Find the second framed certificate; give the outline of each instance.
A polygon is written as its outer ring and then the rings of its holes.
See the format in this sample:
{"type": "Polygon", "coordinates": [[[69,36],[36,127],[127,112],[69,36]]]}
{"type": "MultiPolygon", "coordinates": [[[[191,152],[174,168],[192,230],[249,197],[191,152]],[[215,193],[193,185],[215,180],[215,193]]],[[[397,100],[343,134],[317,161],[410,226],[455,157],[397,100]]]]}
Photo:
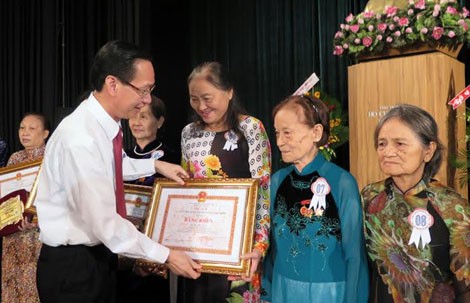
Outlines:
{"type": "Polygon", "coordinates": [[[153,200],[145,225],[145,234],[159,243],[170,248],[184,251],[203,266],[203,272],[239,275],[248,274],[250,265],[249,260],[242,260],[239,256],[252,250],[258,183],[258,179],[186,179],[184,187],[173,181],[162,179],[157,179],[154,187],[153,200]]]}

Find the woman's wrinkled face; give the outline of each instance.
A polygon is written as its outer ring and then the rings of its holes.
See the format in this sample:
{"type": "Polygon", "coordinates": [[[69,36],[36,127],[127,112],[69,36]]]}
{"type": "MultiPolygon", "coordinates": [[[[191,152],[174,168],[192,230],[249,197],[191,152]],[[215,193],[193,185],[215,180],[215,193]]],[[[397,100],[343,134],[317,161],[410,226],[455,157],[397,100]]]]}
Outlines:
{"type": "Polygon", "coordinates": [[[202,119],[207,126],[208,130],[217,131],[223,131],[227,127],[226,122],[226,114],[228,109],[229,103],[232,98],[233,90],[226,91],[219,89],[203,78],[201,77],[193,78],[189,84],[190,105],[193,109],[202,119]]]}
{"type": "Polygon", "coordinates": [[[274,124],[276,136],[276,142],[282,156],[282,160],[287,163],[294,163],[294,164],[300,172],[303,167],[313,160],[318,150],[316,143],[321,139],[322,132],[323,128],[318,124],[311,128],[300,120],[301,115],[296,112],[295,108],[289,107],[291,108],[285,107],[277,112],[276,116],[274,118],[274,124]]]}
{"type": "Polygon", "coordinates": [[[377,151],[380,168],[386,174],[395,178],[405,178],[413,180],[417,183],[422,177],[424,172],[425,164],[431,160],[434,153],[434,148],[424,145],[419,139],[416,133],[407,125],[397,118],[393,118],[384,123],[378,135],[378,140],[377,151]]]}
{"type": "Polygon", "coordinates": [[[40,147],[45,144],[45,142],[49,134],[49,131],[44,129],[43,121],[37,116],[33,115],[29,115],[24,117],[20,124],[18,134],[19,132],[19,138],[22,145],[26,150],[28,150],[40,147]]]}
{"type": "Polygon", "coordinates": [[[146,141],[150,142],[156,139],[158,130],[162,125],[164,120],[163,116],[158,119],[154,116],[151,110],[151,106],[147,103],[135,116],[129,119],[129,125],[133,136],[137,139],[146,141]]]}

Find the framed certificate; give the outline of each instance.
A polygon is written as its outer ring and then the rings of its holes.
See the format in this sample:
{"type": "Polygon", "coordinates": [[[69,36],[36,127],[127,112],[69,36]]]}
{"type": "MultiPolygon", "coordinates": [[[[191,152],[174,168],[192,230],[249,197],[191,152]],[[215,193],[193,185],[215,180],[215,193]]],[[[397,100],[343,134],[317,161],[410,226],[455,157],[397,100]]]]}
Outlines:
{"type": "Polygon", "coordinates": [[[5,196],[12,192],[23,189],[30,193],[27,203],[25,205],[25,209],[28,210],[29,209],[34,210],[33,205],[34,200],[37,186],[37,177],[40,171],[42,160],[31,162],[14,165],[6,167],[0,169],[0,198],[5,196]]]}
{"type": "Polygon", "coordinates": [[[125,194],[125,198],[127,217],[128,220],[135,224],[139,231],[143,231],[143,227],[144,223],[148,210],[152,197],[153,187],[140,185],[126,184],[124,186],[125,194]]]}
{"type": "Polygon", "coordinates": [[[203,272],[233,275],[249,274],[250,266],[250,260],[242,260],[239,256],[252,251],[258,183],[258,179],[217,179],[186,179],[183,186],[167,179],[156,179],[151,206],[145,224],[144,233],[151,238],[161,244],[170,248],[184,251],[194,259],[201,263],[203,272]]]}
{"type": "Polygon", "coordinates": [[[21,221],[25,215],[34,222],[36,222],[36,209],[33,204],[36,193],[38,176],[41,168],[42,159],[37,161],[31,162],[0,168],[0,236],[5,236],[17,232],[21,221]]]}

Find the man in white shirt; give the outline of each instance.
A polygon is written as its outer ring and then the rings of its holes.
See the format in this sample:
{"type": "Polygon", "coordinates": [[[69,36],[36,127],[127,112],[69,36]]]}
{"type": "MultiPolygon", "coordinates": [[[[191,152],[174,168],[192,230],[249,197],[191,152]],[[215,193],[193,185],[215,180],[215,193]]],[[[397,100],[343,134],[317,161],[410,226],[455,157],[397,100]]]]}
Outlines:
{"type": "MultiPolygon", "coordinates": [[[[37,284],[41,302],[115,302],[115,254],[120,254],[133,258],[144,258],[155,262],[164,263],[176,274],[194,278],[199,277],[200,265],[183,252],[166,248],[137,231],[133,224],[118,214],[116,204],[120,195],[115,193],[120,182],[116,180],[115,161],[113,151],[113,140],[120,131],[120,119],[127,119],[137,113],[143,106],[151,101],[150,93],[155,85],[154,69],[149,56],[132,44],[120,41],[111,41],[101,48],[94,59],[90,75],[92,93],[79,105],[75,111],[61,122],[48,142],[39,179],[35,205],[37,209],[41,240],[43,244],[38,262],[37,284]]],[[[187,173],[178,165],[151,159],[131,159],[123,155],[122,168],[124,179],[133,179],[158,172],[183,184],[181,177],[187,177],[187,173]]]]}

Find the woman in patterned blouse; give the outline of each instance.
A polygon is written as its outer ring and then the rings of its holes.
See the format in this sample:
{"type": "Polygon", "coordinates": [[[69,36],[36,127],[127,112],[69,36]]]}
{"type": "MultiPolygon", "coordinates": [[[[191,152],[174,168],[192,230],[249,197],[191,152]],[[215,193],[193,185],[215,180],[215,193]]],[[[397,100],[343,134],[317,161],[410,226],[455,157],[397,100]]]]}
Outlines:
{"type": "MultiPolygon", "coordinates": [[[[35,303],[39,301],[36,285],[36,266],[41,244],[38,238],[39,234],[36,223],[32,223],[25,217],[21,225],[21,231],[3,238],[2,265],[2,302],[14,302],[35,303]]],[[[35,161],[43,158],[46,140],[49,136],[50,128],[49,124],[44,115],[37,113],[27,113],[23,117],[18,130],[19,139],[24,149],[12,154],[8,161],[7,166],[35,161]]]]}
{"type": "Polygon", "coordinates": [[[243,257],[252,259],[251,275],[240,280],[231,277],[231,282],[225,275],[203,274],[198,280],[180,279],[178,287],[178,302],[209,302],[220,303],[225,302],[228,297],[230,302],[258,302],[260,279],[256,270],[260,259],[265,255],[268,245],[269,223],[269,185],[271,166],[271,155],[270,146],[267,134],[261,121],[244,113],[238,105],[234,88],[222,66],[216,62],[206,62],[196,67],[189,76],[188,81],[190,100],[190,104],[196,115],[194,121],[183,129],[181,141],[182,157],[182,166],[187,170],[191,177],[198,178],[259,178],[259,186],[256,211],[256,223],[254,245],[253,251],[243,257]]]}
{"type": "Polygon", "coordinates": [[[432,116],[424,110],[412,105],[399,105],[388,112],[379,122],[374,134],[374,141],[381,170],[389,177],[379,182],[370,184],[363,189],[362,194],[365,213],[366,243],[372,267],[370,302],[377,303],[427,303],[470,302],[470,212],[468,202],[452,189],[433,179],[440,167],[444,156],[444,148],[438,137],[438,127],[432,116]]]}

